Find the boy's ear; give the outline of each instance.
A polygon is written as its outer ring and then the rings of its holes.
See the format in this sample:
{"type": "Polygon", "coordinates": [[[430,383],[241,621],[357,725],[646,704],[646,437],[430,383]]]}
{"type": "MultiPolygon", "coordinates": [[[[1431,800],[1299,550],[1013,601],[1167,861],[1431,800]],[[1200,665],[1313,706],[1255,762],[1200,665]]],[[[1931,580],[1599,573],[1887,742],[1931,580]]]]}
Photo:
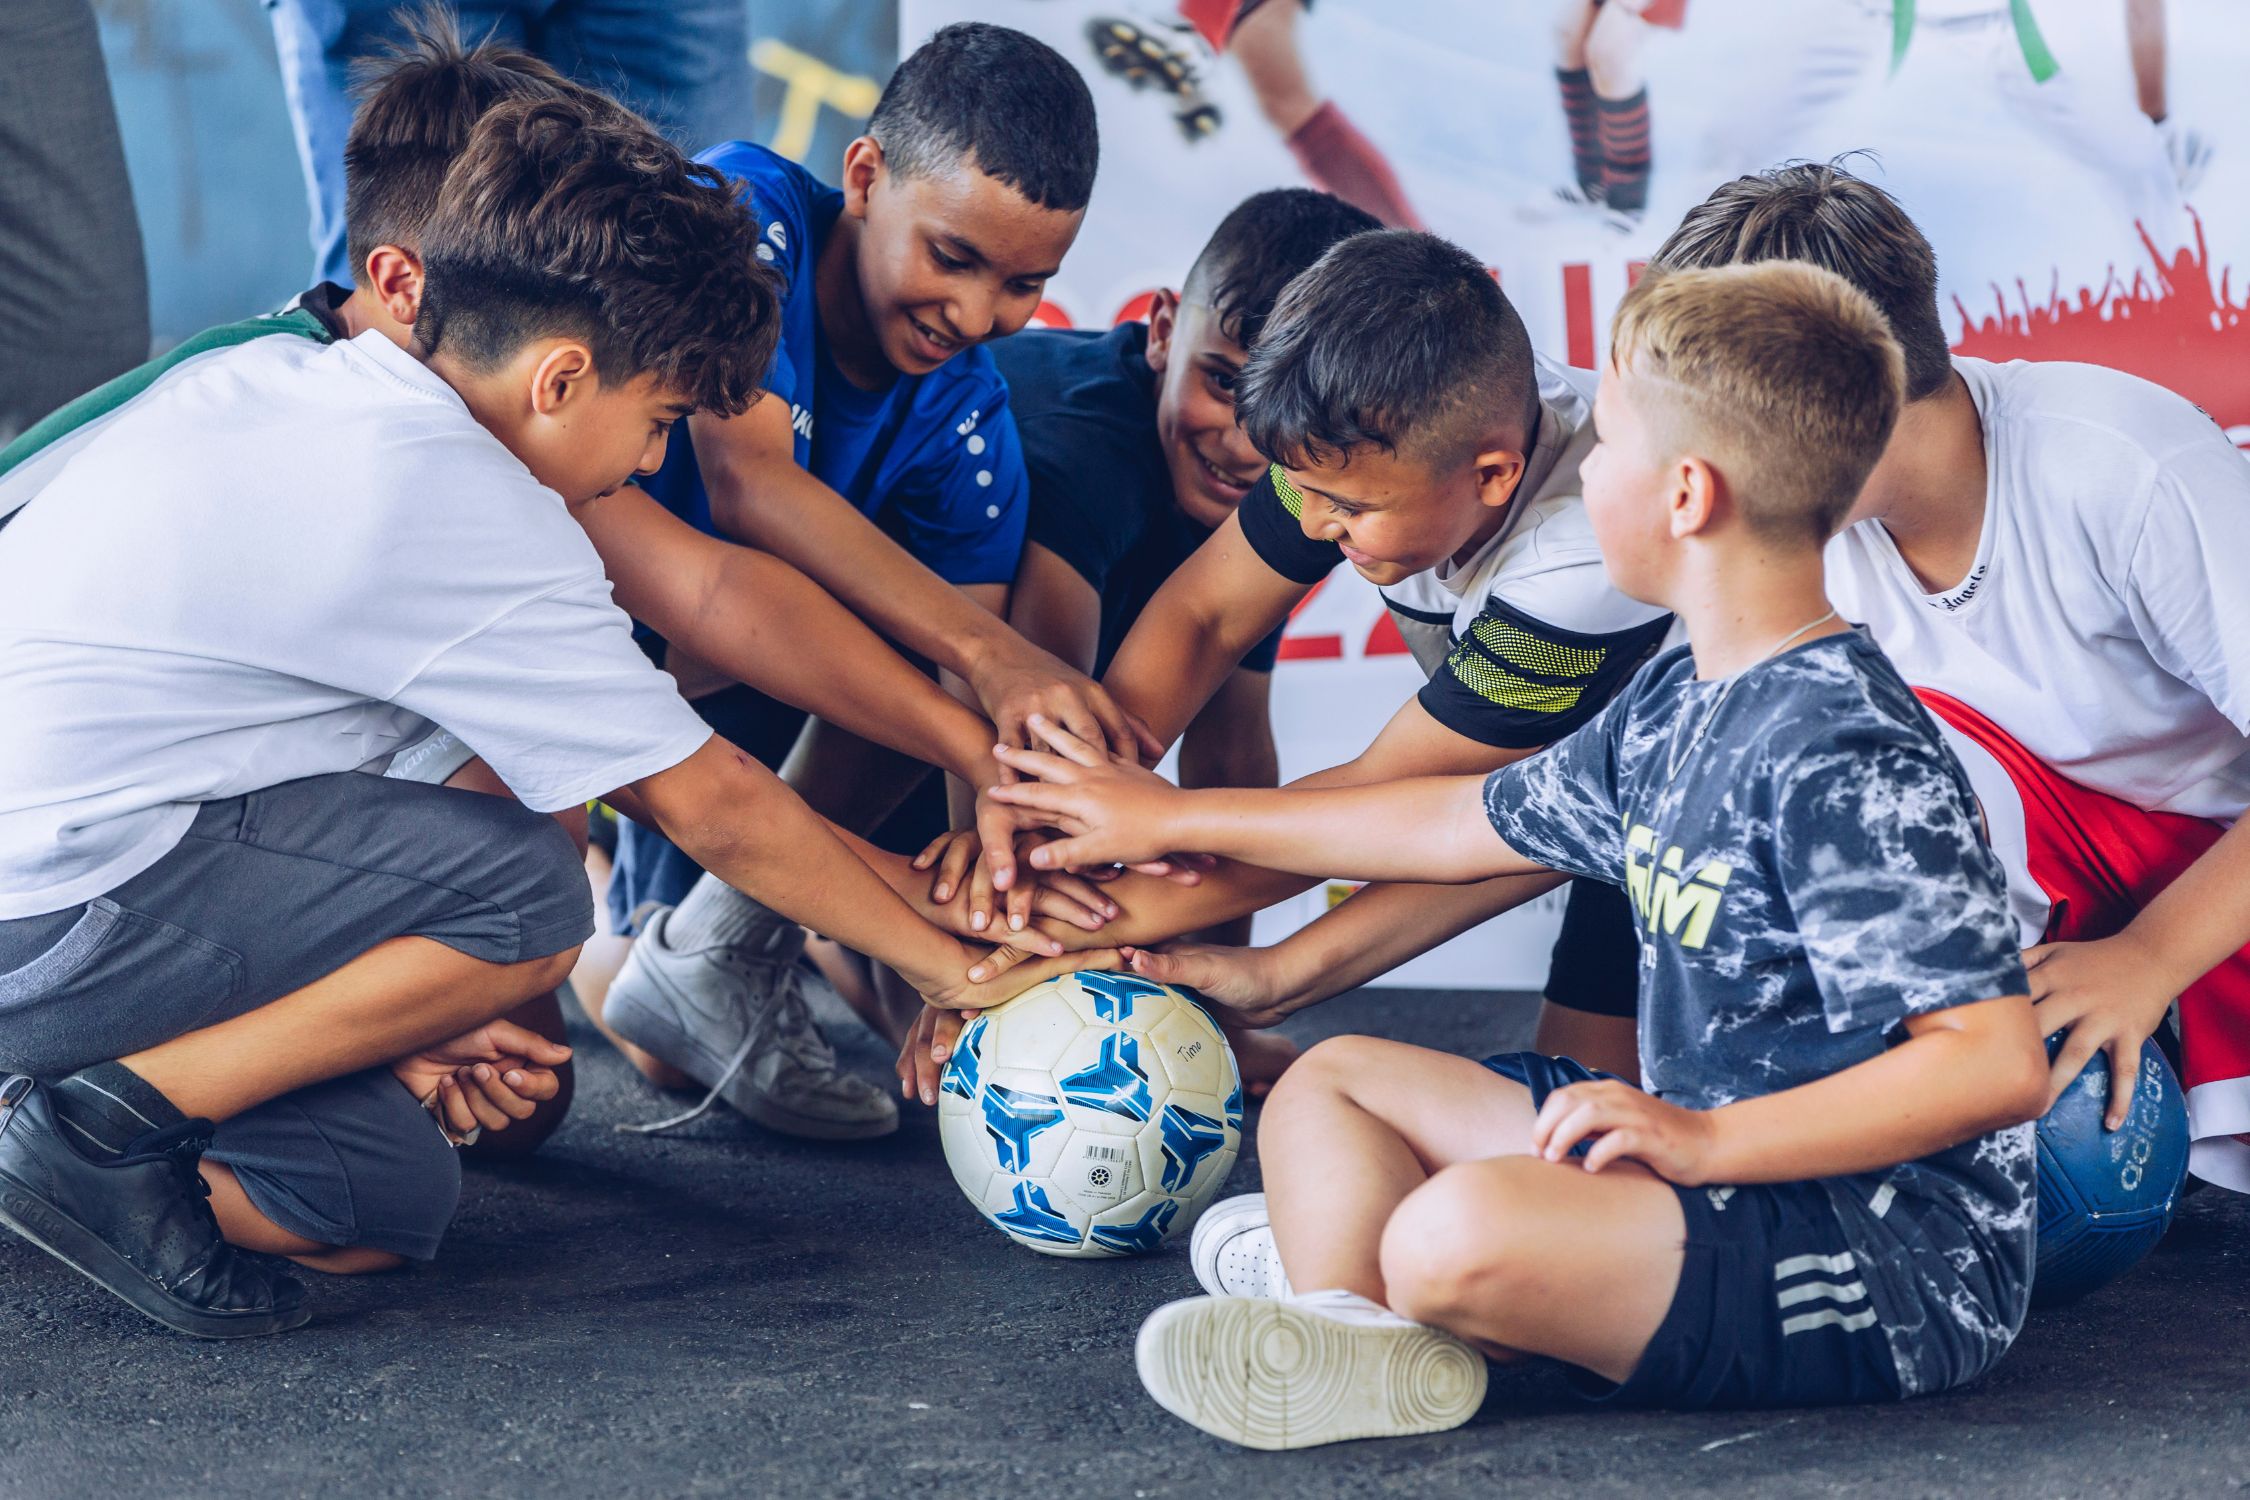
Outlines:
{"type": "Polygon", "coordinates": [[[1145,357],[1153,372],[1162,376],[1168,365],[1171,341],[1176,333],[1180,300],[1177,291],[1161,287],[1153,294],[1147,317],[1149,331],[1145,357]]]}
{"type": "Polygon", "coordinates": [[[1513,498],[1525,472],[1526,464],[1524,453],[1511,449],[1497,448],[1478,453],[1474,458],[1479,502],[1488,507],[1497,508],[1505,505],[1513,498]]]}
{"type": "Polygon", "coordinates": [[[423,272],[418,257],[396,244],[381,244],[370,251],[363,269],[365,287],[390,318],[402,325],[411,326],[416,320],[423,287],[423,272]]]}
{"type": "Polygon", "coordinates": [[[1713,525],[1721,505],[1723,480],[1707,460],[1691,454],[1681,456],[1670,471],[1666,501],[1669,534],[1676,540],[1706,533],[1713,525]]]}
{"type": "Polygon", "coordinates": [[[536,357],[532,367],[530,397],[532,409],[538,416],[559,417],[591,397],[599,386],[590,347],[576,339],[560,339],[546,346],[536,357]]]}
{"type": "Polygon", "coordinates": [[[886,166],[881,145],[870,135],[862,135],[853,140],[846,149],[840,186],[844,196],[844,210],[856,218],[865,216],[869,197],[877,181],[885,174],[886,166]]]}

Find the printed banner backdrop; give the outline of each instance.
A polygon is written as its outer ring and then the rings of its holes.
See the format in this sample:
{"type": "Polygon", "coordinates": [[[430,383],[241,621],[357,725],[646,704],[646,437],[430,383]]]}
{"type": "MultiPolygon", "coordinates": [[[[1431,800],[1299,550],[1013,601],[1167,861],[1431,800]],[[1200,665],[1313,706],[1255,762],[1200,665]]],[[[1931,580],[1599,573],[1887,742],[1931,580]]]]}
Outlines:
{"type": "MultiPolygon", "coordinates": [[[[1936,245],[1958,349],[1986,358],[2072,359],[2112,364],[2181,390],[2250,447],[2250,141],[2250,15],[2233,0],[1823,0],[1610,0],[1648,19],[1608,18],[1595,44],[1613,75],[1645,79],[1651,175],[1637,223],[1557,196],[1576,176],[1556,75],[1558,32],[1599,0],[1255,0],[1246,23],[1238,0],[902,0],[899,33],[906,50],[952,19],[989,19],[1037,34],[1083,67],[1100,111],[1104,159],[1085,229],[1049,296],[1055,321],[1097,327],[1137,312],[1150,288],[1177,284],[1212,225],[1246,194],[1326,172],[1323,182],[1457,240],[1489,261],[1544,351],[1594,366],[1611,308],[1681,214],[1726,178],[1778,162],[1864,151],[1854,167],[1897,193],[1936,245]],[[1279,130],[1327,106],[1294,152],[1279,130]]],[[[1370,587],[1344,568],[1298,612],[1276,677],[1275,716],[1285,777],[1304,774],[1356,755],[1421,680],[1370,587]]],[[[1394,983],[1537,988],[1558,913],[1551,897],[1396,972],[1394,983]]],[[[1261,917],[1262,943],[1313,917],[1338,893],[1330,888],[1261,917]]],[[[1638,119],[1623,122],[1625,148],[1641,139],[1638,119]]]]}

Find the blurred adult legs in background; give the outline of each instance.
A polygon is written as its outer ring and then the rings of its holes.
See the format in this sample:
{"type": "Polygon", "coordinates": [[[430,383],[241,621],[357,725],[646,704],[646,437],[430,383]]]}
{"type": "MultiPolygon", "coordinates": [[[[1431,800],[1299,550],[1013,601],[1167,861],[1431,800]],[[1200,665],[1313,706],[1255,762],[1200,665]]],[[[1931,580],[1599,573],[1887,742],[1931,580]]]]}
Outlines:
{"type": "Polygon", "coordinates": [[[112,97],[90,0],[7,0],[0,4],[0,444],[70,399],[149,358],[150,336],[146,267],[112,97]]]}
{"type": "MultiPolygon", "coordinates": [[[[468,0],[453,6],[464,39],[472,43],[491,37],[525,49],[580,83],[602,89],[652,121],[685,150],[695,152],[749,130],[748,22],[746,0],[468,0]]],[[[349,285],[353,278],[345,248],[343,150],[355,106],[348,90],[354,63],[378,57],[403,34],[395,16],[408,0],[265,0],[274,29],[280,66],[307,184],[316,278],[349,285]]]]}

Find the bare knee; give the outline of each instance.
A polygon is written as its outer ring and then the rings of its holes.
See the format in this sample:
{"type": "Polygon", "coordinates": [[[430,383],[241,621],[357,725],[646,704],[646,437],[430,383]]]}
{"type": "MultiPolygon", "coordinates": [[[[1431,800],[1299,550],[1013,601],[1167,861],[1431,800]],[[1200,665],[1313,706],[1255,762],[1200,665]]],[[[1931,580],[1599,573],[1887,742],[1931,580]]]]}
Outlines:
{"type": "Polygon", "coordinates": [[[511,967],[518,980],[519,1000],[527,1001],[551,994],[569,978],[578,958],[582,945],[573,945],[567,949],[539,958],[523,961],[511,967]]]}
{"type": "Polygon", "coordinates": [[[1583,68],[1587,65],[1586,47],[1589,33],[1602,9],[1589,0],[1565,0],[1556,17],[1554,37],[1558,64],[1567,69],[1583,68]]]}
{"type": "Polygon", "coordinates": [[[1303,1052],[1276,1081],[1266,1101],[1260,1121],[1261,1140],[1269,1127],[1286,1131],[1291,1116],[1307,1108],[1316,1109],[1350,1097],[1354,1079],[1366,1076],[1372,1053],[1382,1045],[1371,1038],[1344,1036],[1322,1040],[1303,1052]]]}
{"type": "Polygon", "coordinates": [[[1408,1196],[1387,1220],[1379,1249],[1387,1303],[1403,1316],[1438,1327],[1457,1327],[1471,1320],[1489,1326],[1493,1309],[1509,1306],[1535,1281],[1537,1222],[1534,1181],[1543,1164],[1530,1157],[1506,1157],[1445,1168],[1408,1196]]]}

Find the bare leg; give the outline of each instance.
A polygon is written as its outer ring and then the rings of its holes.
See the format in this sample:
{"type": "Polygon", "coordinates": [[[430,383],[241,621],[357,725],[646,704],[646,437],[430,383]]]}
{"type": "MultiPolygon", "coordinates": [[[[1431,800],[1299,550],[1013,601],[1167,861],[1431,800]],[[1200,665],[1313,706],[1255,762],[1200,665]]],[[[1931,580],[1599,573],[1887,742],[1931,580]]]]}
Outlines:
{"type": "Polygon", "coordinates": [[[1309,1049],[1272,1092],[1259,1126],[1259,1144],[1274,1235],[1292,1286],[1304,1291],[1341,1288],[1389,1305],[1381,1254],[1386,1224],[1401,1204],[1442,1168],[1466,1161],[1527,1150],[1534,1114],[1527,1089],[1467,1059],[1388,1041],[1356,1036],[1331,1039],[1309,1049]]]}
{"type": "Polygon", "coordinates": [[[1518,1154],[1447,1166],[1398,1205],[1383,1233],[1380,1264],[1391,1307],[1406,1317],[1444,1329],[1500,1357],[1512,1352],[1552,1356],[1620,1383],[1632,1373],[1671,1305],[1684,1261],[1684,1219],[1674,1187],[1632,1162],[1589,1173],[1574,1161],[1552,1163],[1518,1154]]]}
{"type": "Polygon", "coordinates": [[[394,1061],[506,1015],[527,1000],[552,991],[569,970],[577,949],[512,965],[488,964],[426,937],[400,937],[380,944],[315,982],[244,1015],[178,1037],[119,1060],[187,1114],[217,1121],[313,1083],[394,1061]]]}
{"type": "Polygon", "coordinates": [[[2154,122],[2162,123],[2168,117],[2166,0],[2126,0],[2126,27],[2137,100],[2141,112],[2154,122]]]}
{"type": "Polygon", "coordinates": [[[1591,74],[1596,92],[1603,98],[1621,101],[1639,92],[1646,82],[1640,54],[1648,29],[1647,23],[1623,4],[1609,4],[1598,8],[1583,42],[1584,64],[1591,74]]]}
{"type": "Polygon", "coordinates": [[[200,1164],[201,1174],[211,1189],[211,1205],[225,1240],[235,1246],[271,1255],[282,1256],[308,1268],[330,1274],[364,1274],[392,1270],[405,1264],[405,1258],[382,1250],[328,1246],[296,1234],[273,1223],[254,1207],[230,1167],[207,1159],[200,1164]]]}

